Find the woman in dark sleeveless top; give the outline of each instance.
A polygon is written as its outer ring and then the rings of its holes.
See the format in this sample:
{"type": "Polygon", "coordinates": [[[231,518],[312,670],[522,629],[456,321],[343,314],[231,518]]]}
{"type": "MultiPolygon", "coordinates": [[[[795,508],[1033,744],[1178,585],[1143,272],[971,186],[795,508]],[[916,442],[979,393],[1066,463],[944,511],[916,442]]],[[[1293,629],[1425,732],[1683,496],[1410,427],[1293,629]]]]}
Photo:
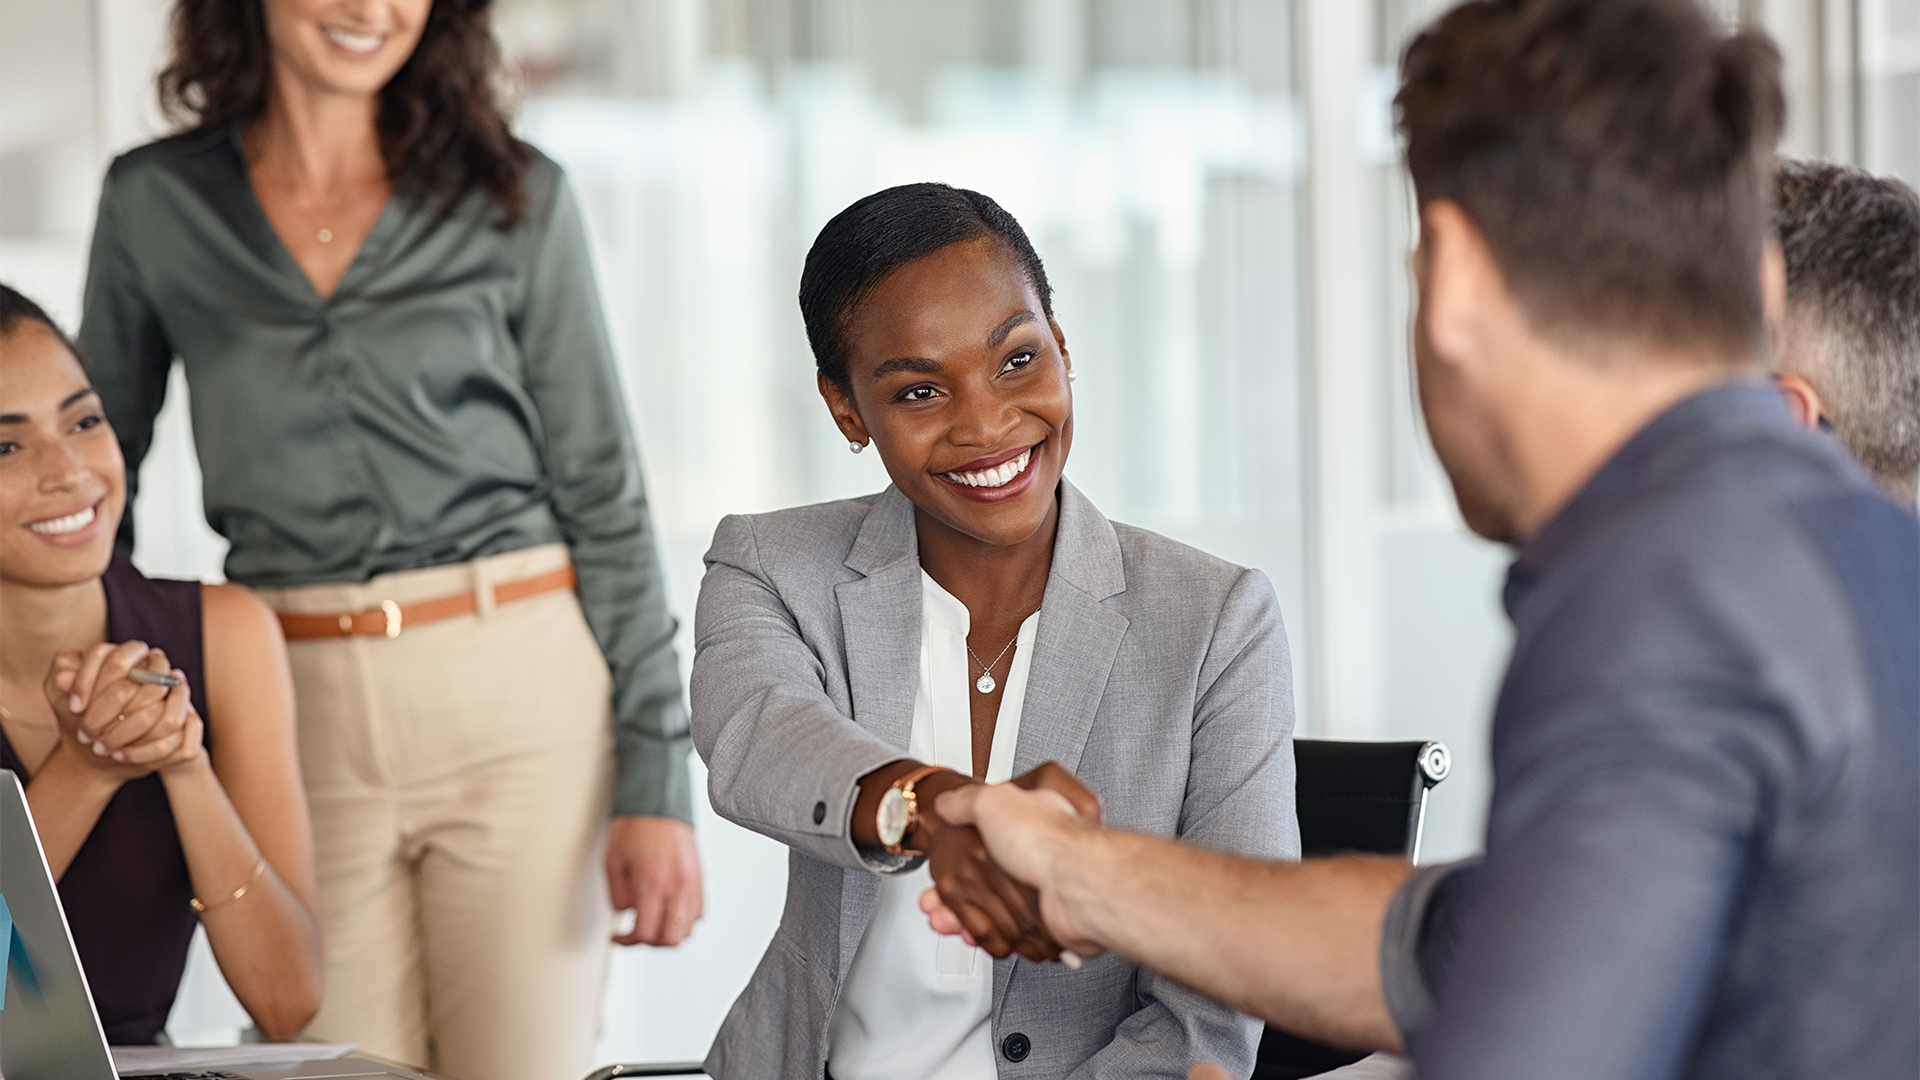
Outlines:
{"type": "Polygon", "coordinates": [[[171,1010],[196,922],[203,920],[222,971],[265,1035],[280,1040],[294,1037],[319,1006],[320,978],[313,861],[293,733],[290,680],[276,622],[265,605],[243,588],[147,579],[111,546],[125,502],[125,475],[118,447],[69,343],[37,307],[0,285],[0,765],[21,777],[108,1040],[117,1044],[155,1042],[171,1010]],[[177,687],[139,680],[134,672],[173,676],[177,687]]]}
{"type": "MultiPolygon", "coordinates": [[[[184,966],[196,918],[191,906],[192,886],[166,793],[158,774],[121,784],[58,883],[62,902],[110,1042],[150,1042],[165,1023],[184,966]]],[[[106,591],[109,641],[141,641],[163,651],[175,668],[183,673],[193,701],[202,701],[200,584],[146,579],[122,556],[115,556],[101,581],[106,591]]],[[[0,766],[27,778],[31,773],[0,731],[0,766]]]]}

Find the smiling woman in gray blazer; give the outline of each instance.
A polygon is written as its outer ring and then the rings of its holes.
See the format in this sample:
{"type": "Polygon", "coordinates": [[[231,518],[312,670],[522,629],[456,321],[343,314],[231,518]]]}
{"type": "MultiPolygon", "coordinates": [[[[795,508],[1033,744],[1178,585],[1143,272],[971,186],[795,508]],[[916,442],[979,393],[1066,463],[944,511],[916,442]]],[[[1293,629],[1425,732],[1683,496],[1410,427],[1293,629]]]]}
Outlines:
{"type": "Polygon", "coordinates": [[[992,1077],[1181,1077],[1199,1060],[1250,1072],[1260,1025],[1111,954],[1071,967],[1034,917],[1032,894],[997,872],[972,829],[945,824],[930,807],[941,791],[985,780],[1052,786],[1113,825],[1257,857],[1296,858],[1290,658],[1276,601],[1267,578],[1146,531],[1110,522],[1062,476],[1072,436],[1071,364],[1041,263],[1017,222],[985,196],[932,183],[888,189],[854,204],[825,227],[807,258],[800,295],[824,399],[854,452],[874,444],[894,484],[877,496],[723,520],[710,550],[697,612],[692,725],[717,812],[791,848],[786,909],[770,948],[718,1034],[706,1067],[717,1078],[988,1080],[992,1077]],[[933,934],[917,905],[934,884],[979,948],[933,934]]]}

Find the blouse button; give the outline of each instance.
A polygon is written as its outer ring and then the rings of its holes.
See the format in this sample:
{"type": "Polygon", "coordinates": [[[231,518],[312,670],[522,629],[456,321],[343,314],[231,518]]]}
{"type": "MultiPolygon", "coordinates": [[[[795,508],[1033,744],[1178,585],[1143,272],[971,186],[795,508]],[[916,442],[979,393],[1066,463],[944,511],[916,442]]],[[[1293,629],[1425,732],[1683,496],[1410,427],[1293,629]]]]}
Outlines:
{"type": "Polygon", "coordinates": [[[815,803],[812,813],[812,819],[815,825],[819,825],[823,823],[827,811],[827,807],[824,801],[815,803]]]}
{"type": "Polygon", "coordinates": [[[1022,1033],[1017,1032],[1007,1036],[1002,1042],[1001,1047],[1003,1054],[1009,1061],[1017,1063],[1023,1061],[1029,1054],[1031,1050],[1031,1044],[1029,1038],[1022,1033]]]}

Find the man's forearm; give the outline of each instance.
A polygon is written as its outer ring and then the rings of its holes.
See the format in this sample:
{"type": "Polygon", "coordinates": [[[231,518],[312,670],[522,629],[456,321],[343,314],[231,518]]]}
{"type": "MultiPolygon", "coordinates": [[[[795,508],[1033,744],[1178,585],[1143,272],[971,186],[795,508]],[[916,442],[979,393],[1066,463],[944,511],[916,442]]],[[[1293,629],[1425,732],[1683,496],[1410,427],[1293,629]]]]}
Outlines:
{"type": "Polygon", "coordinates": [[[1388,903],[1409,869],[1403,859],[1348,857],[1293,863],[1260,863],[1127,832],[1088,830],[1054,864],[1053,898],[1077,928],[1102,945],[1207,995],[1299,1035],[1358,1049],[1399,1050],[1401,1041],[1382,994],[1379,959],[1380,931],[1388,903]]]}

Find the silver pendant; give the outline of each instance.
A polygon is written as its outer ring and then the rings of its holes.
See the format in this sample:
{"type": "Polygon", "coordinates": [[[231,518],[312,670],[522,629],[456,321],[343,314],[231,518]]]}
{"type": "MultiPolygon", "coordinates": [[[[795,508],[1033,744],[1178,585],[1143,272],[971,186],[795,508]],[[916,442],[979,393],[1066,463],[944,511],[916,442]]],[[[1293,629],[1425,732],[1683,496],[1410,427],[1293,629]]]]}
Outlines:
{"type": "Polygon", "coordinates": [[[996,688],[997,684],[990,673],[983,673],[976,682],[976,688],[982,694],[989,694],[996,688]]]}

